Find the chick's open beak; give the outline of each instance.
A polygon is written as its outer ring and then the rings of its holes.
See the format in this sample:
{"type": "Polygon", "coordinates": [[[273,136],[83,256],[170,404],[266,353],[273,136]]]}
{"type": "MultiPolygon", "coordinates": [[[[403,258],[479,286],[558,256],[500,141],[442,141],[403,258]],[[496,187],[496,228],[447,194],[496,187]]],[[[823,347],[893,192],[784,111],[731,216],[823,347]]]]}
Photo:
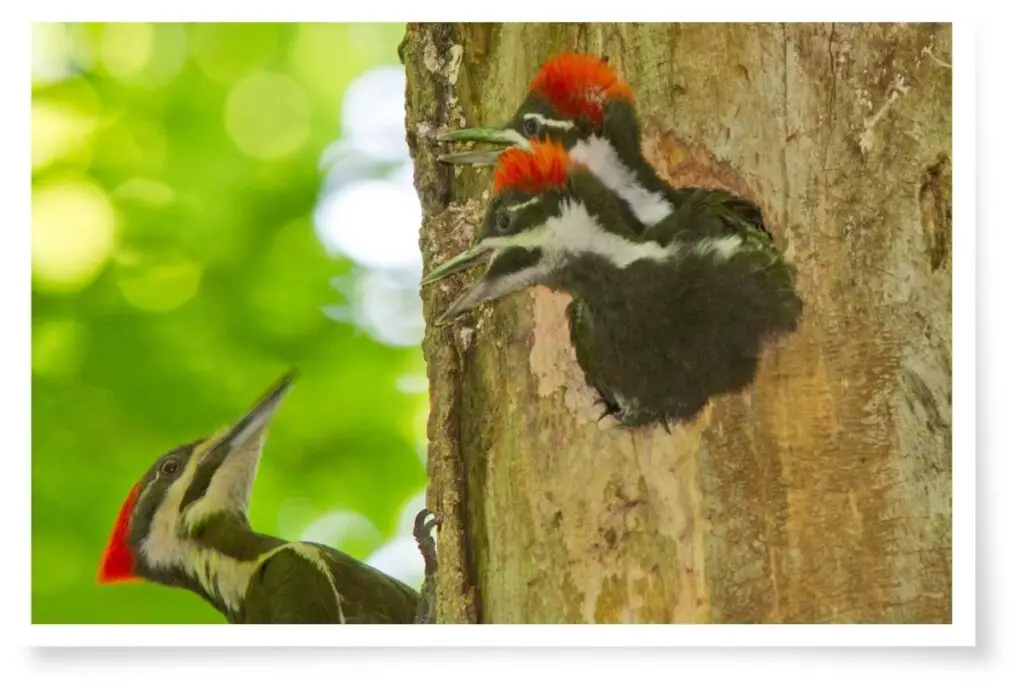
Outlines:
{"type": "Polygon", "coordinates": [[[514,145],[526,148],[530,147],[528,141],[516,130],[509,128],[478,127],[454,131],[441,135],[438,139],[445,142],[479,142],[500,145],[499,147],[442,155],[438,158],[441,162],[452,164],[467,164],[477,166],[491,166],[495,164],[499,155],[508,147],[514,145]]]}
{"type": "Polygon", "coordinates": [[[425,277],[423,283],[428,284],[486,260],[488,264],[482,276],[438,318],[435,324],[442,325],[450,322],[460,315],[484,303],[498,299],[536,284],[540,284],[550,272],[549,264],[543,262],[543,252],[532,243],[527,235],[525,240],[522,236],[500,237],[489,237],[446,262],[425,277]]]}
{"type": "MultiPolygon", "coordinates": [[[[458,254],[429,273],[422,279],[421,284],[428,285],[487,261],[493,254],[494,246],[480,243],[458,254]]],[[[480,281],[474,285],[444,312],[434,323],[439,326],[447,324],[482,301],[479,295],[481,293],[480,281]]]]}
{"type": "Polygon", "coordinates": [[[487,260],[493,247],[480,243],[458,254],[429,273],[421,281],[421,285],[431,284],[456,273],[461,272],[487,260]]]}

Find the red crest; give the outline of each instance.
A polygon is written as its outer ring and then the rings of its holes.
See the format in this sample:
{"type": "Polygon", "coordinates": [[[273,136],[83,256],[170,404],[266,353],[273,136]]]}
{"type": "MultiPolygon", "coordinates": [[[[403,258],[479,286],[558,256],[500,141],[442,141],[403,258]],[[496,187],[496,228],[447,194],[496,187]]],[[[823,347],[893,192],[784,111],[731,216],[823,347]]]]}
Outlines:
{"type": "Polygon", "coordinates": [[[515,146],[506,150],[499,156],[495,170],[493,190],[495,194],[509,188],[517,189],[530,193],[539,193],[551,188],[565,187],[571,163],[565,150],[560,144],[547,141],[531,140],[531,149],[527,150],[515,146]]]}
{"type": "Polygon", "coordinates": [[[100,567],[98,579],[99,583],[106,584],[138,580],[134,573],[135,554],[128,541],[129,528],[132,513],[134,509],[140,486],[136,484],[129,493],[120,510],[105,551],[100,567]]]}
{"type": "Polygon", "coordinates": [[[562,116],[585,119],[593,125],[601,125],[603,118],[603,107],[609,100],[622,99],[632,103],[634,98],[631,89],[603,59],[591,54],[561,53],[550,58],[541,68],[530,84],[530,90],[546,98],[562,116]]]}

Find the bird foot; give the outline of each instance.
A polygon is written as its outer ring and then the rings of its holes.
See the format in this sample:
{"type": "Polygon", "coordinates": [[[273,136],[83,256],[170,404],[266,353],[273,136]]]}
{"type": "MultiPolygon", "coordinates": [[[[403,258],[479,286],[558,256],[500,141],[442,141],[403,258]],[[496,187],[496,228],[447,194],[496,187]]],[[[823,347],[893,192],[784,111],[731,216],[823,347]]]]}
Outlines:
{"type": "Polygon", "coordinates": [[[610,416],[621,422],[623,416],[623,412],[620,406],[604,397],[603,395],[599,395],[599,396],[594,403],[595,406],[600,405],[604,408],[597,420],[599,422],[605,418],[610,416]]]}
{"type": "Polygon", "coordinates": [[[426,575],[435,575],[437,568],[436,547],[434,539],[430,533],[441,524],[439,517],[427,509],[423,509],[417,515],[414,522],[413,534],[424,560],[426,575]],[[434,518],[428,520],[429,516],[434,518]]]}
{"type": "Polygon", "coordinates": [[[414,523],[413,534],[424,560],[424,582],[421,590],[415,623],[420,624],[429,624],[436,623],[436,574],[438,566],[435,541],[431,534],[433,529],[440,526],[440,517],[425,508],[417,514],[414,523]]]}
{"type": "MultiPolygon", "coordinates": [[[[636,421],[637,416],[630,414],[615,403],[606,399],[603,395],[599,395],[593,405],[603,405],[603,411],[598,418],[598,422],[609,416],[616,420],[616,426],[622,429],[626,429],[638,426],[646,423],[646,421],[636,421]]],[[[663,415],[657,418],[657,420],[668,434],[671,434],[671,428],[667,416],[663,415]]]]}

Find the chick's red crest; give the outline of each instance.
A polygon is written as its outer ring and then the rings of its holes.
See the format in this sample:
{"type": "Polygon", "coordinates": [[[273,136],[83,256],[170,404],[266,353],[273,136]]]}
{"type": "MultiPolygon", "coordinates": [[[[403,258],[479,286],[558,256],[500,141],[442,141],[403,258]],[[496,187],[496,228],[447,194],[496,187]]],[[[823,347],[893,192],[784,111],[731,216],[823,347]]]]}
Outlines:
{"type": "Polygon", "coordinates": [[[574,53],[561,53],[550,58],[541,68],[530,84],[530,91],[543,96],[564,116],[584,119],[596,126],[602,123],[604,106],[609,100],[622,99],[632,103],[633,97],[631,89],[605,61],[595,55],[574,53]]]}
{"type": "Polygon", "coordinates": [[[495,173],[493,190],[495,194],[507,189],[516,189],[533,194],[539,193],[551,188],[563,187],[567,182],[570,160],[562,145],[547,141],[531,140],[531,146],[529,150],[513,147],[506,150],[498,157],[495,173]]]}
{"type": "Polygon", "coordinates": [[[135,580],[134,569],[135,554],[128,541],[129,527],[139,490],[140,485],[136,484],[129,493],[120,510],[104,554],[100,567],[98,581],[104,584],[130,581],[135,580]]]}

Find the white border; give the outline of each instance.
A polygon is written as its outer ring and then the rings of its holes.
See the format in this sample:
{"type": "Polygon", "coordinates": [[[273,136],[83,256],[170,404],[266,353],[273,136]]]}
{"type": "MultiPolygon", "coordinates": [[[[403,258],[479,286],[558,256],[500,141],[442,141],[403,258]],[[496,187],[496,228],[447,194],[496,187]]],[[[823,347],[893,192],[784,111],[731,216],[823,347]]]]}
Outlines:
{"type": "MultiPolygon", "coordinates": [[[[440,626],[447,645],[586,646],[599,647],[705,645],[750,646],[802,645],[917,646],[973,644],[975,636],[975,553],[974,540],[975,466],[975,232],[974,85],[975,63],[974,31],[958,23],[954,30],[954,241],[954,413],[954,624],[945,626],[864,625],[860,626],[735,626],[679,625],[657,626],[440,626]]],[[[24,616],[17,635],[35,645],[314,646],[439,645],[416,626],[332,627],[300,626],[181,626],[23,625],[30,612],[27,561],[22,569],[24,588],[13,595],[24,616]]],[[[802,19],[810,10],[821,19],[849,20],[909,19],[890,2],[862,1],[833,9],[809,3],[780,4],[735,0],[729,3],[688,3],[666,18],[663,3],[621,3],[617,9],[629,9],[628,21],[781,20],[802,19]]],[[[171,6],[109,1],[33,3],[34,20],[158,20],[173,15],[194,20],[243,20],[238,14],[225,11],[233,5],[179,0],[171,6]]],[[[16,424],[8,444],[12,455],[29,452],[27,400],[31,380],[27,373],[28,339],[7,340],[18,347],[4,352],[5,377],[20,379],[2,387],[22,410],[4,414],[16,424]]],[[[324,12],[325,3],[317,0],[293,0],[268,7],[249,5],[244,21],[352,20],[353,12],[365,15],[360,20],[394,20],[394,14],[367,16],[373,7],[344,4],[335,12],[324,12]]],[[[22,219],[8,222],[9,250],[5,251],[4,277],[16,281],[3,295],[8,298],[28,283],[28,234],[17,229],[29,225],[26,200],[22,219]]],[[[12,490],[3,503],[15,507],[4,519],[21,522],[14,533],[22,539],[15,547],[29,549],[27,508],[30,476],[27,458],[19,461],[5,482],[12,490]]],[[[15,92],[28,92],[27,58],[28,44],[23,23],[7,20],[2,43],[11,56],[3,61],[5,70],[22,65],[11,75],[15,92]]],[[[27,136],[5,147],[5,187],[28,189],[24,163],[29,159],[27,136]]],[[[453,2],[443,8],[462,19],[494,20],[494,10],[539,16],[523,3],[488,5],[476,2],[452,13],[453,2]]],[[[565,1],[544,6],[550,21],[593,16],[600,4],[565,1]]],[[[27,296],[2,309],[14,318],[29,319],[27,296]]],[[[27,108],[4,115],[20,115],[15,129],[27,130],[27,108]]],[[[404,14],[420,20],[424,6],[411,4],[404,14]]],[[[940,3],[921,3],[934,13],[940,3]]],[[[943,16],[952,16],[947,4],[943,16]]]]}
{"type": "Polygon", "coordinates": [[[703,646],[753,647],[788,646],[932,647],[973,645],[973,634],[958,623],[953,625],[676,625],[437,625],[428,627],[412,625],[381,625],[377,626],[259,625],[32,625],[30,642],[35,645],[98,646],[283,647],[438,647],[437,636],[430,633],[443,634],[443,644],[464,647],[491,647],[498,645],[520,647],[658,647],[703,646]]]}

